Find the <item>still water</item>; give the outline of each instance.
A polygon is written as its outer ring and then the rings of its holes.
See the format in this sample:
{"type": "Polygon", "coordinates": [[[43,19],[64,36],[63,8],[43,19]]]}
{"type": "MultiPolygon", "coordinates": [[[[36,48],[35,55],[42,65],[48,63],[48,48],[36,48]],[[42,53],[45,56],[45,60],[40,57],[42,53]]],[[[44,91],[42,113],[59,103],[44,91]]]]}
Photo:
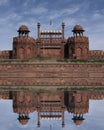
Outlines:
{"type": "Polygon", "coordinates": [[[103,90],[83,91],[56,91],[50,92],[52,91],[46,92],[41,92],[32,90],[30,91],[15,91],[9,90],[11,91],[0,91],[0,130],[39,130],[37,129],[44,130],[104,130],[104,92],[103,90]]]}

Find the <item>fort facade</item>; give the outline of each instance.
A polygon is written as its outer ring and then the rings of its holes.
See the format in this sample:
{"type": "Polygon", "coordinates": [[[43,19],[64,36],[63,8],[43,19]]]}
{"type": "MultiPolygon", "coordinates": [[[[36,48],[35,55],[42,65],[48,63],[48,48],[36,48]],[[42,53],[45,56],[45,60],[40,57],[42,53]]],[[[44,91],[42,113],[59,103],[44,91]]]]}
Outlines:
{"type": "Polygon", "coordinates": [[[82,26],[78,25],[75,26],[72,31],[73,32],[73,36],[68,38],[69,39],[65,39],[64,34],[64,29],[65,25],[66,24],[62,23],[62,30],[46,30],[41,31],[40,28],[40,23],[38,23],[37,26],[37,37],[36,39],[29,36],[29,32],[30,32],[27,26],[26,25],[22,25],[18,30],[18,36],[13,38],[13,49],[9,51],[1,51],[0,54],[0,59],[10,59],[12,60],[6,60],[6,62],[0,62],[0,87],[8,86],[13,87],[30,87],[45,87],[52,88],[50,87],[58,88],[62,87],[64,88],[66,87],[71,88],[75,87],[79,88],[84,87],[91,88],[95,87],[104,86],[104,63],[100,62],[55,62],[57,61],[51,62],[52,61],[44,62],[46,61],[40,62],[34,62],[36,61],[31,62],[27,62],[24,59],[29,59],[34,58],[38,56],[43,57],[48,57],[64,59],[68,59],[89,60],[100,60],[104,59],[104,51],[89,50],[89,41],[88,37],[84,36],[84,30],[82,26]],[[23,59],[24,62],[19,62],[18,59],[23,59]],[[13,62],[9,62],[14,60],[13,59],[17,59],[13,62]]]}
{"type": "Polygon", "coordinates": [[[47,57],[63,58],[72,59],[95,59],[93,60],[100,59],[104,59],[104,51],[100,50],[90,50],[89,47],[89,41],[88,37],[84,36],[84,31],[85,31],[81,25],[75,25],[72,31],[74,35],[66,39],[64,35],[65,31],[64,33],[65,24],[63,22],[62,25],[62,29],[60,30],[41,30],[40,27],[41,27],[40,23],[37,23],[37,38],[30,37],[29,34],[30,31],[26,25],[22,25],[18,30],[18,36],[13,38],[13,46],[12,50],[0,51],[0,59],[24,59],[33,58],[38,56],[47,57]]]}

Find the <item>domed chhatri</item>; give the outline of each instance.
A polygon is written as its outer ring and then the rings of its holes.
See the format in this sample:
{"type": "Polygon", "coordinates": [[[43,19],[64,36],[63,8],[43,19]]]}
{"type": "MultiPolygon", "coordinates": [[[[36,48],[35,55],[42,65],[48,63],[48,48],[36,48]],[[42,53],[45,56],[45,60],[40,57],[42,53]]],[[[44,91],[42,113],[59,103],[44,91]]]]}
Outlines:
{"type": "Polygon", "coordinates": [[[83,120],[73,120],[74,123],[76,123],[74,124],[78,126],[82,124],[83,122],[83,120]]]}
{"type": "Polygon", "coordinates": [[[21,25],[18,31],[18,32],[23,31],[30,32],[27,26],[26,25],[22,25],[22,27],[21,25]]]}
{"type": "Polygon", "coordinates": [[[29,119],[28,115],[26,115],[22,114],[24,115],[19,115],[19,117],[17,119],[19,120],[20,124],[25,125],[27,124],[30,118],[29,119]]]}
{"type": "Polygon", "coordinates": [[[84,29],[83,28],[81,25],[77,24],[78,25],[75,25],[72,31],[74,36],[83,36],[84,29]]]}
{"type": "Polygon", "coordinates": [[[30,32],[27,26],[26,25],[22,25],[22,27],[21,25],[18,31],[17,31],[19,34],[19,36],[28,36],[29,32],[30,32]]]}
{"type": "Polygon", "coordinates": [[[81,25],[77,24],[78,25],[75,25],[72,31],[74,32],[75,31],[84,31],[83,27],[81,25]]]}
{"type": "Polygon", "coordinates": [[[28,123],[28,119],[22,119],[18,121],[20,122],[19,123],[22,125],[26,125],[28,123]]]}

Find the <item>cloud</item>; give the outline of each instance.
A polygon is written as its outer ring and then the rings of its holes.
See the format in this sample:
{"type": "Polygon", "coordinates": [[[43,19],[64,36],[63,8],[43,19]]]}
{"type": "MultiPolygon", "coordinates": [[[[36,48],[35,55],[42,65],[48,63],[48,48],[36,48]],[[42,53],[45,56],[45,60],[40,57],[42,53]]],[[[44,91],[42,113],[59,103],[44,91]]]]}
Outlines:
{"type": "Polygon", "coordinates": [[[93,19],[96,20],[97,20],[103,17],[103,15],[99,13],[95,13],[93,16],[93,19]]]}
{"type": "Polygon", "coordinates": [[[5,16],[0,18],[0,26],[1,24],[3,28],[5,28],[6,26],[6,29],[8,25],[8,27],[15,24],[21,20],[22,18],[23,17],[15,13],[11,13],[10,15],[9,13],[7,17],[5,17],[5,16]],[[4,26],[5,27],[3,27],[3,26],[4,26]]]}
{"type": "Polygon", "coordinates": [[[0,6],[4,5],[10,1],[8,0],[0,0],[0,6]]]}
{"type": "Polygon", "coordinates": [[[33,8],[28,11],[25,11],[24,14],[27,15],[40,15],[46,13],[48,10],[44,7],[36,7],[38,8],[33,8]]]}
{"type": "Polygon", "coordinates": [[[25,0],[24,4],[22,5],[25,7],[26,7],[30,4],[29,3],[33,2],[32,3],[34,2],[34,4],[36,0],[25,0]]]}
{"type": "Polygon", "coordinates": [[[55,10],[50,13],[49,14],[49,18],[52,19],[56,19],[57,17],[57,19],[61,17],[65,17],[73,14],[77,12],[79,9],[78,7],[73,7],[75,8],[67,8],[60,10],[55,10]]]}
{"type": "Polygon", "coordinates": [[[50,0],[39,0],[41,1],[35,0],[14,0],[16,1],[10,0],[0,0],[0,12],[4,12],[0,14],[0,23],[1,29],[0,33],[1,37],[0,42],[0,48],[11,48],[7,46],[13,42],[9,40],[11,36],[11,40],[15,34],[18,34],[15,32],[22,24],[26,24],[29,28],[33,36],[35,35],[37,31],[37,27],[36,25],[39,20],[42,24],[41,29],[44,28],[48,29],[49,27],[49,22],[51,18],[52,20],[52,27],[55,29],[60,29],[62,21],[65,22],[65,35],[67,36],[66,38],[73,34],[71,32],[71,31],[74,25],[77,24],[81,24],[84,28],[86,30],[85,35],[86,35],[92,38],[91,40],[91,41],[95,43],[91,43],[91,45],[97,43],[95,44],[99,44],[97,42],[100,42],[99,46],[100,46],[100,44],[102,49],[102,45],[104,49],[104,45],[103,43],[104,39],[102,35],[103,33],[104,35],[104,23],[103,25],[104,17],[104,8],[102,8],[102,5],[104,2],[103,0],[98,2],[93,0],[92,1],[82,0],[84,1],[80,0],[76,1],[77,0],[67,0],[63,1],[59,0],[54,1],[50,0]],[[6,9],[4,9],[4,7],[2,5],[6,6],[6,9]],[[3,34],[4,35],[5,35],[5,40],[4,38],[3,34]],[[6,43],[8,44],[3,44],[1,43],[6,43]],[[100,38],[99,41],[98,40],[98,38],[100,38]],[[93,40],[92,40],[93,38],[95,39],[93,40]],[[8,31],[8,35],[7,33],[8,31]]]}

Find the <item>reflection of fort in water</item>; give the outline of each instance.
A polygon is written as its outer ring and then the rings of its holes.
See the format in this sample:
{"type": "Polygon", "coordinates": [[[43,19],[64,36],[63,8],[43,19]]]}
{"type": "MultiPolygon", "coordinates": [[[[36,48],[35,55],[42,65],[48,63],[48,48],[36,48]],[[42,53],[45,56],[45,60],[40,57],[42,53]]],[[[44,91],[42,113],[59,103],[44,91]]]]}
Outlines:
{"type": "Polygon", "coordinates": [[[0,94],[0,98],[3,99],[12,99],[13,101],[13,111],[16,113],[18,113],[18,118],[17,118],[22,125],[24,125],[28,123],[29,118],[29,114],[33,112],[37,111],[37,118],[38,116],[37,123],[37,127],[40,127],[40,120],[45,119],[51,119],[49,120],[58,119],[56,120],[61,119],[62,121],[62,126],[63,128],[65,124],[64,117],[64,112],[67,111],[73,115],[72,119],[76,125],[80,125],[83,121],[84,119],[83,115],[86,113],[88,113],[89,107],[89,100],[92,99],[104,99],[104,91],[96,90],[92,90],[94,91],[66,91],[62,92],[46,93],[38,93],[23,91],[1,91],[0,94]]]}

